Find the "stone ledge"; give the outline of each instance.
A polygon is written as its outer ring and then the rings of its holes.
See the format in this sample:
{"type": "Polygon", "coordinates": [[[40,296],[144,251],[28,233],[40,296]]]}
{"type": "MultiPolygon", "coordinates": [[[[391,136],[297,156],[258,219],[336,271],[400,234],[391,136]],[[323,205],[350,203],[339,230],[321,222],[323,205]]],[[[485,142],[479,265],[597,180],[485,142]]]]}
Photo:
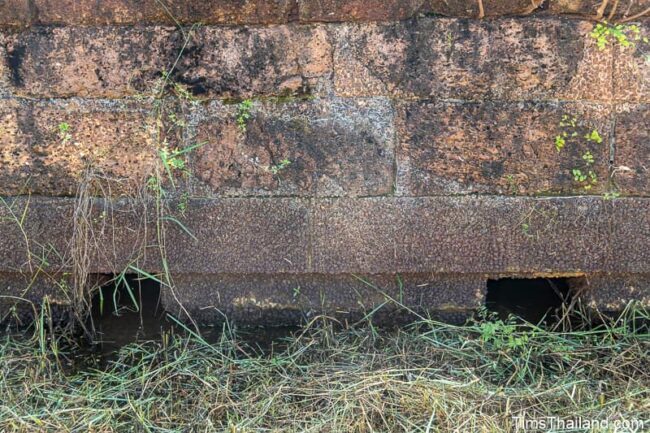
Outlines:
{"type": "MultiPolygon", "coordinates": [[[[477,0],[240,0],[207,0],[191,2],[180,0],[166,0],[164,9],[158,0],[57,0],[1,0],[0,5],[0,26],[23,27],[34,24],[47,25],[100,25],[165,24],[172,25],[178,22],[185,24],[199,23],[215,25],[280,24],[294,21],[309,22],[375,21],[388,21],[405,19],[424,14],[477,18],[481,14],[477,0]]],[[[600,1],[586,0],[482,0],[483,16],[490,17],[509,15],[549,15],[570,14],[592,16],[596,14],[600,1]]],[[[616,18],[631,16],[645,10],[650,4],[647,0],[621,0],[617,9],[616,18]]],[[[605,17],[609,14],[610,8],[606,8],[605,17]]]]}
{"type": "MultiPolygon", "coordinates": [[[[184,230],[173,220],[166,220],[166,258],[172,273],[304,274],[452,273],[456,274],[479,273],[531,274],[540,273],[650,273],[650,199],[626,198],[607,200],[597,197],[536,198],[483,196],[479,197],[395,197],[328,199],[245,199],[189,200],[183,216],[177,210],[175,218],[183,224],[184,230]]],[[[29,256],[34,267],[45,261],[50,272],[59,271],[63,263],[69,263],[74,199],[22,197],[5,199],[15,214],[20,215],[27,210],[22,232],[5,205],[0,206],[0,272],[18,272],[27,270],[29,256]]],[[[119,273],[130,263],[154,273],[161,269],[155,232],[154,203],[138,203],[122,200],[112,203],[96,199],[90,221],[92,225],[89,235],[90,273],[119,273]]]]}
{"type": "Polygon", "coordinates": [[[486,286],[483,277],[474,275],[326,275],[309,274],[299,275],[251,275],[247,276],[227,274],[182,274],[174,278],[174,291],[163,288],[163,304],[167,310],[183,317],[183,312],[179,303],[197,320],[210,322],[222,320],[224,316],[239,323],[257,324],[264,323],[280,324],[300,322],[321,314],[352,322],[368,317],[381,321],[389,318],[398,320],[409,314],[398,305],[411,309],[418,314],[431,315],[436,318],[461,322],[484,303],[486,286]]]}

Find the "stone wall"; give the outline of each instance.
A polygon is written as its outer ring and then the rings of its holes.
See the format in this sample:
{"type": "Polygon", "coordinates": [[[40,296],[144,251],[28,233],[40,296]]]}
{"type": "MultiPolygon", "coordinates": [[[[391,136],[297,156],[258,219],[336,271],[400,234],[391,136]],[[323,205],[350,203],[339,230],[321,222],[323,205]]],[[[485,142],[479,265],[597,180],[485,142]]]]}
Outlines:
{"type": "Polygon", "coordinates": [[[487,278],[555,276],[579,277],[584,295],[601,308],[617,309],[633,298],[650,304],[650,52],[650,21],[638,15],[650,7],[650,1],[620,1],[611,19],[629,21],[625,30],[631,46],[611,38],[603,47],[592,36],[601,1],[579,0],[442,1],[408,0],[214,0],[199,2],[148,0],[0,0],[0,273],[0,305],[10,306],[19,298],[38,302],[46,293],[57,303],[70,304],[79,275],[145,272],[161,276],[167,309],[185,308],[197,316],[218,317],[217,309],[243,321],[280,321],[323,311],[350,317],[366,313],[391,300],[446,316],[461,315],[483,303],[487,278]],[[185,167],[170,170],[160,157],[191,148],[177,157],[185,167]],[[556,136],[564,137],[564,148],[556,149],[556,136]],[[575,179],[577,168],[588,178],[575,179]]]}

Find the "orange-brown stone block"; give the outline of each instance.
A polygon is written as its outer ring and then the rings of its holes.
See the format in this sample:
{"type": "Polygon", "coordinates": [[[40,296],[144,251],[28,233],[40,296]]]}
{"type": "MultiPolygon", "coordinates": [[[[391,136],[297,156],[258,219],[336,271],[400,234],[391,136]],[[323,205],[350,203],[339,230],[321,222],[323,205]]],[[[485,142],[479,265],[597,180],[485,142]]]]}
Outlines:
{"type": "Polygon", "coordinates": [[[596,48],[596,42],[589,34],[593,27],[593,23],[547,19],[503,19],[482,21],[426,18],[397,23],[381,24],[343,25],[333,30],[335,43],[335,89],[339,94],[349,96],[376,95],[390,95],[400,97],[431,97],[469,99],[525,100],[534,99],[582,99],[608,101],[611,97],[611,48],[601,51],[596,48]]]}
{"type": "Polygon", "coordinates": [[[17,95],[35,97],[63,97],[78,96],[94,98],[117,98],[151,90],[163,73],[175,65],[173,80],[187,85],[197,96],[242,98],[257,95],[314,94],[326,87],[331,75],[331,50],[325,30],[321,27],[278,26],[262,28],[241,28],[207,27],[185,32],[187,39],[176,29],[159,27],[85,27],[37,28],[8,37],[6,57],[12,86],[17,95]]]}
{"type": "Polygon", "coordinates": [[[615,136],[616,140],[616,146],[613,173],[613,181],[623,194],[650,196],[650,105],[625,105],[617,108],[615,136]]]}
{"type": "Polygon", "coordinates": [[[55,196],[67,196],[75,194],[87,167],[93,171],[92,184],[95,193],[108,196],[136,189],[141,187],[157,158],[150,121],[146,112],[125,108],[112,104],[101,104],[91,105],[73,102],[41,103],[7,100],[0,109],[0,195],[33,194],[55,196]]]}
{"type": "Polygon", "coordinates": [[[249,113],[251,117],[241,125],[236,122],[242,115],[239,106],[212,105],[198,125],[197,142],[205,144],[192,155],[192,170],[199,182],[199,188],[209,195],[243,196],[264,195],[332,196],[351,195],[380,195],[389,193],[393,187],[394,155],[394,129],[392,125],[392,108],[388,100],[370,99],[357,101],[336,99],[295,102],[280,101],[254,104],[249,113]]]}
{"type": "Polygon", "coordinates": [[[398,193],[402,195],[426,195],[475,193],[524,194],[573,194],[598,193],[606,187],[608,178],[610,121],[609,109],[601,106],[575,103],[462,103],[408,102],[401,105],[397,117],[397,128],[400,142],[398,149],[398,193]],[[596,184],[575,181],[572,171],[575,167],[586,174],[592,169],[597,176],[596,184]],[[555,136],[568,133],[564,148],[558,151],[555,145],[555,136]],[[576,118],[576,128],[560,126],[565,115],[576,118]],[[587,140],[584,136],[597,130],[602,142],[587,140]],[[593,164],[588,166],[582,156],[588,151],[593,155],[593,164]]]}
{"type": "Polygon", "coordinates": [[[288,26],[263,28],[227,28],[207,27],[198,29],[187,47],[177,66],[176,80],[190,86],[195,94],[216,97],[226,97],[243,98],[260,95],[313,94],[319,92],[329,79],[332,70],[331,57],[331,47],[324,27],[288,26]]]}
{"type": "Polygon", "coordinates": [[[608,18],[615,4],[616,6],[613,16],[614,21],[620,19],[638,14],[644,11],[650,7],[650,0],[621,0],[617,1],[611,0],[606,2],[602,0],[547,0],[549,13],[558,14],[575,14],[587,16],[596,17],[599,12],[602,13],[602,18],[608,18]]]}
{"type": "Polygon", "coordinates": [[[172,64],[174,57],[178,54],[171,37],[175,30],[171,28],[152,27],[142,28],[36,28],[8,37],[7,49],[8,67],[15,94],[36,97],[62,97],[79,96],[93,98],[111,98],[134,94],[146,90],[161,73],[172,64]]]}

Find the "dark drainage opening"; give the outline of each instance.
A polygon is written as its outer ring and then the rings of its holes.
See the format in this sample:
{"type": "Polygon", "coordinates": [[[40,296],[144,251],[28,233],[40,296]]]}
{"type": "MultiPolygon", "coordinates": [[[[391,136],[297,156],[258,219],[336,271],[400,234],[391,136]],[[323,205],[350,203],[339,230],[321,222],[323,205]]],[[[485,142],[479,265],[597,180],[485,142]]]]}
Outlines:
{"type": "Polygon", "coordinates": [[[560,318],[563,305],[570,305],[573,293],[571,289],[574,278],[503,278],[505,279],[488,280],[487,285],[486,307],[491,311],[496,312],[501,319],[505,319],[511,314],[534,324],[539,324],[543,319],[547,323],[552,323],[560,318]]]}
{"type": "Polygon", "coordinates": [[[163,330],[168,326],[165,317],[165,313],[160,303],[160,284],[153,280],[140,278],[135,275],[127,275],[122,278],[118,277],[114,278],[108,283],[100,288],[93,298],[92,313],[92,319],[95,337],[94,344],[98,345],[98,350],[105,354],[113,353],[123,346],[136,341],[155,340],[159,338],[163,330]]]}

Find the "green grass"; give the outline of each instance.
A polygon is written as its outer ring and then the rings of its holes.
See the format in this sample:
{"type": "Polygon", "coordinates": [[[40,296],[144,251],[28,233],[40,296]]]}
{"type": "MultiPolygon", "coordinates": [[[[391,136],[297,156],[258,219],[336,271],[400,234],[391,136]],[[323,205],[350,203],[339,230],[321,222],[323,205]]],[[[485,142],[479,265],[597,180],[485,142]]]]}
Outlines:
{"type": "Polygon", "coordinates": [[[0,343],[0,431],[180,432],[185,431],[262,432],[513,432],[513,417],[525,411],[529,418],[546,416],[579,417],[590,419],[640,419],[650,423],[650,334],[637,324],[650,318],[647,310],[629,307],[619,319],[597,329],[576,327],[572,330],[551,332],[529,325],[522,326],[491,320],[476,321],[460,327],[427,320],[389,333],[367,325],[343,330],[330,319],[319,318],[289,340],[279,353],[260,353],[233,333],[225,331],[219,343],[209,344],[195,333],[166,334],[160,342],[126,345],[106,368],[89,360],[83,370],[66,367],[75,354],[65,334],[39,329],[31,338],[4,337],[0,343]]]}

